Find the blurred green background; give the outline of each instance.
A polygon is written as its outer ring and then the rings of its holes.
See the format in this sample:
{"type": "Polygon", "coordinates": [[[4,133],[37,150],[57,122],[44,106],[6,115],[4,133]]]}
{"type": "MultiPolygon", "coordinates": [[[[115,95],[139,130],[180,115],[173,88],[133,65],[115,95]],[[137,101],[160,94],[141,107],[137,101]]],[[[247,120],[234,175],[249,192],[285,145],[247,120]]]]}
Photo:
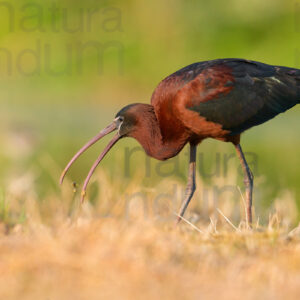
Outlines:
{"type": "MultiPolygon", "coordinates": [[[[227,57],[245,58],[273,64],[300,68],[300,1],[267,0],[263,1],[228,0],[200,1],[166,0],[140,1],[134,0],[112,1],[52,1],[40,0],[28,1],[20,0],[0,2],[0,136],[1,140],[0,155],[0,186],[5,196],[21,185],[25,194],[34,185],[34,192],[42,202],[48,194],[60,194],[58,183],[59,173],[78,148],[112,120],[119,109],[128,103],[139,102],[149,103],[152,92],[161,79],[178,69],[194,62],[227,57]]],[[[300,170],[299,145],[300,107],[296,107],[271,121],[245,133],[242,142],[244,150],[255,154],[257,158],[255,168],[257,196],[255,200],[256,206],[268,208],[272,201],[288,190],[300,205],[300,170]]],[[[130,162],[130,177],[125,169],[125,154],[127,147],[139,146],[135,141],[123,139],[102,162],[102,167],[112,179],[116,176],[128,182],[137,170],[143,175],[146,168],[142,152],[137,152],[135,159],[130,162]]],[[[235,152],[231,145],[211,140],[205,142],[198,148],[203,155],[202,173],[214,172],[217,166],[222,169],[218,176],[203,176],[203,180],[212,182],[224,173],[223,155],[235,152]],[[217,158],[220,154],[221,162],[217,158]]],[[[81,183],[94,159],[109,139],[105,138],[78,161],[71,170],[69,177],[81,183]]],[[[182,152],[179,158],[179,172],[172,172],[172,163],[166,162],[162,168],[183,182],[186,178],[187,158],[182,152]]],[[[162,178],[155,171],[156,161],[150,161],[153,172],[143,180],[143,186],[154,187],[162,178]]],[[[93,182],[91,187],[95,200],[101,183],[93,182]]],[[[238,159],[230,161],[229,170],[237,171],[238,159]]],[[[239,175],[238,184],[242,186],[242,179],[239,175]]]]}

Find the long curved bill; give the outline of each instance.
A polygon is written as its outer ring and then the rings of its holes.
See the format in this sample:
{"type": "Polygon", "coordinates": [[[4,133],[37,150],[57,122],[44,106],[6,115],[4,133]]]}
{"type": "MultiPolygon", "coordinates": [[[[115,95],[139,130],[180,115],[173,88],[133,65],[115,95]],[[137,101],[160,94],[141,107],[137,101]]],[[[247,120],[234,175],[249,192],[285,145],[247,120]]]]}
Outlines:
{"type": "MultiPolygon", "coordinates": [[[[117,129],[118,128],[117,123],[118,122],[113,122],[104,129],[97,135],[93,138],[77,152],[67,165],[62,173],[61,177],[60,178],[60,184],[62,184],[65,176],[72,164],[89,148],[103,137],[108,134],[117,129]]],[[[93,165],[85,181],[81,196],[82,196],[81,200],[83,201],[87,185],[93,173],[98,165],[104,157],[116,142],[120,139],[120,135],[118,134],[117,133],[105,148],[104,150],[93,165]]]]}
{"type": "Polygon", "coordinates": [[[105,148],[98,158],[94,163],[91,168],[85,180],[81,193],[81,203],[83,203],[86,194],[86,190],[91,177],[93,174],[95,170],[104,157],[113,146],[120,138],[120,135],[117,133],[105,148]]]}

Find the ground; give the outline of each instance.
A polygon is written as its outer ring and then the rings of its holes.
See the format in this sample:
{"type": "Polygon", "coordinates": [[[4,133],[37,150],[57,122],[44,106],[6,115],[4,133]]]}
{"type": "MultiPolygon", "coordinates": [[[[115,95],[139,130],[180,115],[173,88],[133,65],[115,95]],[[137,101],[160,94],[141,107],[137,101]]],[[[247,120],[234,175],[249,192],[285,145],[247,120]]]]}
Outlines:
{"type": "Polygon", "coordinates": [[[17,227],[9,234],[2,234],[0,244],[1,269],[0,284],[0,299],[7,299],[176,299],[216,299],[222,295],[222,299],[297,299],[300,292],[300,241],[296,234],[287,234],[270,228],[261,232],[235,231],[225,230],[217,233],[212,227],[206,229],[206,233],[200,233],[184,223],[179,228],[148,222],[121,222],[113,219],[99,220],[78,219],[75,223],[71,224],[67,222],[58,228],[49,228],[39,224],[30,224],[27,228],[17,227]]]}
{"type": "MultiPolygon", "coordinates": [[[[251,230],[247,230],[243,221],[239,223],[230,220],[231,213],[224,207],[220,206],[218,218],[211,217],[209,222],[195,218],[191,212],[187,213],[188,220],[183,220],[179,226],[175,226],[172,218],[162,219],[150,213],[147,218],[141,214],[138,204],[134,205],[127,218],[121,217],[122,205],[117,203],[111,215],[104,217],[100,213],[100,208],[87,202],[82,206],[76,205],[78,198],[71,199],[71,188],[63,188],[62,197],[48,199],[42,204],[34,199],[34,195],[28,196],[25,207],[25,219],[21,222],[10,223],[8,216],[1,226],[0,247],[0,299],[41,299],[45,300],[68,299],[76,300],[93,299],[214,299],[222,297],[222,299],[297,299],[300,292],[300,229],[287,226],[288,216],[283,215],[280,209],[271,214],[267,223],[260,225],[258,221],[251,230]],[[73,204],[73,212],[69,210],[73,204]]],[[[17,210],[11,198],[11,205],[7,212],[17,210]]],[[[102,175],[97,180],[105,181],[102,175]]],[[[108,192],[113,187],[107,186],[108,192]]],[[[113,188],[118,195],[118,188],[113,188]]],[[[106,191],[107,198],[111,196],[106,191]]]]}

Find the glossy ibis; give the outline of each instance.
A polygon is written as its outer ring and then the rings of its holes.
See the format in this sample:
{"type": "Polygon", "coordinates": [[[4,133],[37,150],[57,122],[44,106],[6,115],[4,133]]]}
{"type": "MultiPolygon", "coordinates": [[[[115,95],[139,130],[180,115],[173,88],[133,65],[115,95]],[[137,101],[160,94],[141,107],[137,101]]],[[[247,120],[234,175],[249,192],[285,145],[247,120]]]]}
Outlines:
{"type": "Polygon", "coordinates": [[[253,176],[244,156],[240,143],[240,136],[245,130],[263,123],[269,120],[300,102],[300,70],[286,67],[268,65],[263,63],[241,59],[219,59],[195,63],[183,68],[164,79],[155,90],[151,99],[151,104],[145,104],[137,103],[126,106],[117,113],[113,122],[90,141],[75,155],[66,167],[60,179],[61,183],[70,166],[82,153],[101,138],[113,131],[117,130],[116,134],[93,165],[84,183],[81,196],[83,201],[88,183],[94,171],[105,155],[118,140],[124,137],[133,137],[140,143],[148,155],[159,160],[165,160],[177,155],[188,142],[190,146],[190,156],[188,182],[185,196],[178,217],[178,222],[181,219],[195,191],[196,155],[197,145],[206,138],[212,138],[226,142],[231,142],[235,147],[244,172],[247,204],[246,222],[252,224],[252,202],[253,176]]]}

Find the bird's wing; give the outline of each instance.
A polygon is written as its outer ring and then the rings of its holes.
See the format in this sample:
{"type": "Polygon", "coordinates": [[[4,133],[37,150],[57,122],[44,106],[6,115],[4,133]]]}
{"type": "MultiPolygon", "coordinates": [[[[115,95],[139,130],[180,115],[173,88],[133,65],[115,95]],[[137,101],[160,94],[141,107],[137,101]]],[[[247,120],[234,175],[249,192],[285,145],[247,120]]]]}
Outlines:
{"type": "Polygon", "coordinates": [[[238,134],[249,128],[260,124],[274,117],[278,114],[283,112],[300,102],[300,70],[282,67],[272,66],[247,60],[230,59],[232,60],[219,60],[207,65],[190,67],[173,74],[173,81],[181,82],[181,86],[176,92],[173,102],[175,106],[179,117],[185,126],[197,133],[201,132],[201,127],[204,119],[207,124],[217,124],[232,135],[238,134]]]}

